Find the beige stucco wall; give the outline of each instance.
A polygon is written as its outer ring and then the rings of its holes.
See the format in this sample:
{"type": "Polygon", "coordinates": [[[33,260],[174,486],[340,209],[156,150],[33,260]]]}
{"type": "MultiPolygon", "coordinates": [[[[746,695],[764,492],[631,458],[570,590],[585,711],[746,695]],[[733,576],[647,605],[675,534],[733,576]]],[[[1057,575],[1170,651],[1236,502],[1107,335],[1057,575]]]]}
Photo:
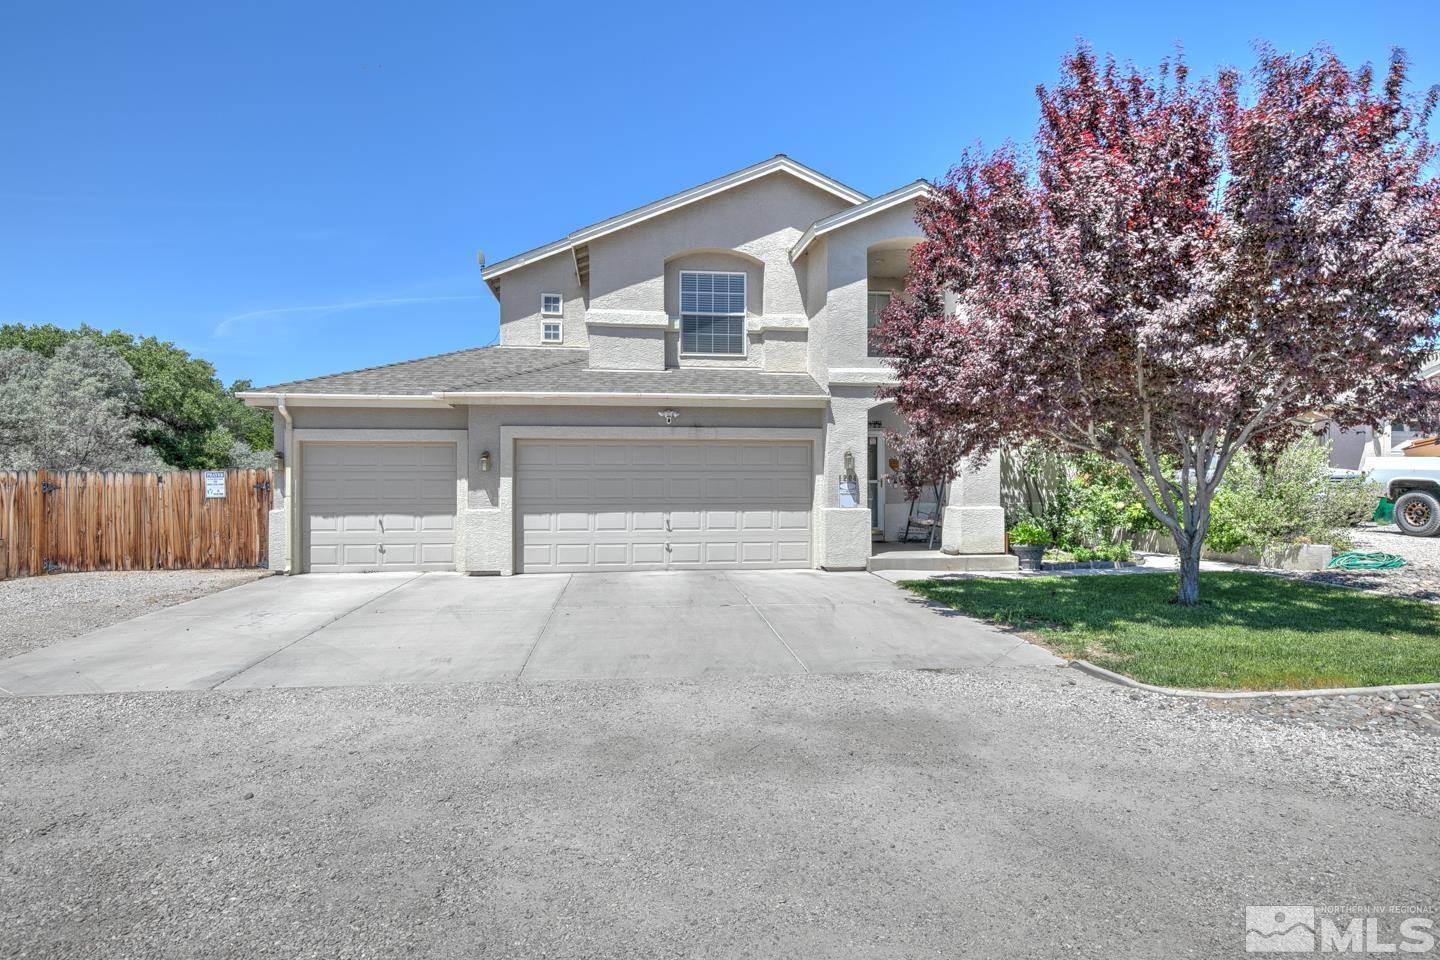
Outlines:
{"type": "Polygon", "coordinates": [[[585,304],[576,274],[573,256],[567,251],[503,275],[500,279],[500,343],[509,346],[542,346],[542,322],[554,319],[541,316],[541,293],[560,293],[564,299],[562,326],[563,345],[567,347],[585,347],[589,340],[584,322],[585,304]]]}
{"type": "Polygon", "coordinates": [[[589,366],[596,369],[635,370],[661,370],[666,366],[666,332],[664,328],[652,327],[630,327],[614,325],[596,325],[589,329],[589,366]]]}
{"type": "Polygon", "coordinates": [[[801,313],[801,298],[796,274],[787,254],[807,225],[849,206],[844,200],[785,174],[776,173],[592,242],[590,249],[591,306],[598,309],[641,310],[665,310],[664,287],[666,262],[688,251],[736,251],[764,265],[765,281],[760,306],[764,313],[801,313]]]}
{"type": "Polygon", "coordinates": [[[826,343],[828,339],[830,314],[828,310],[827,241],[823,237],[813,241],[802,258],[800,264],[805,281],[804,304],[808,319],[807,364],[812,377],[823,385],[828,383],[828,358],[826,343]]]}
{"type": "MultiPolygon", "coordinates": [[[[541,345],[540,293],[557,291],[565,296],[564,345],[587,347],[596,337],[612,337],[610,323],[656,325],[672,321],[665,352],[669,365],[764,367],[768,369],[795,369],[793,353],[782,346],[780,367],[766,363],[763,346],[768,331],[757,329],[748,336],[747,355],[736,360],[680,357],[673,322],[678,316],[678,273],[684,269],[727,270],[747,274],[747,313],[756,320],[774,317],[804,325],[806,310],[800,280],[805,268],[791,264],[788,252],[808,225],[849,206],[843,199],[779,172],[590,242],[588,290],[580,290],[571,253],[564,251],[509,272],[500,278],[501,343],[516,346],[541,345]],[[607,322],[585,326],[584,318],[607,322]]],[[[612,368],[630,358],[649,369],[654,355],[627,353],[633,345],[602,344],[601,362],[612,368]]],[[[789,330],[782,337],[790,345],[797,335],[789,330]]]]}
{"type": "MultiPolygon", "coordinates": [[[[288,407],[296,429],[324,428],[341,429],[465,429],[467,416],[462,408],[448,407],[424,408],[309,407],[292,405],[288,407]]],[[[277,412],[275,418],[280,428],[278,435],[283,441],[283,424],[277,412]]]]}
{"type": "Polygon", "coordinates": [[[763,334],[761,354],[763,369],[769,372],[806,372],[808,364],[808,329],[768,329],[763,334]]]}
{"type": "Polygon", "coordinates": [[[914,220],[914,203],[907,203],[837,229],[814,243],[806,252],[808,270],[818,278],[823,270],[823,304],[813,284],[810,299],[812,336],[816,339],[816,350],[812,351],[812,369],[838,369],[885,368],[881,360],[867,356],[866,320],[869,285],[867,253],[871,245],[899,239],[920,240],[920,231],[914,220]],[[824,359],[813,355],[818,351],[824,359]]]}

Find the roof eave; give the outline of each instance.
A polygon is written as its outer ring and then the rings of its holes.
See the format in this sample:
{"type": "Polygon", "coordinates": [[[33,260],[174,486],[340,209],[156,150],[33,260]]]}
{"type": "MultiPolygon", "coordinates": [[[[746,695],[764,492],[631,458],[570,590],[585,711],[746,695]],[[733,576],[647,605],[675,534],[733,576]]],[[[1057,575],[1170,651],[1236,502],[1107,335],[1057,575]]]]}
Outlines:
{"type": "Polygon", "coordinates": [[[783,395],[609,392],[587,391],[560,392],[522,391],[457,391],[436,393],[435,397],[450,405],[467,404],[571,405],[584,403],[617,406],[649,406],[659,404],[675,404],[689,406],[750,406],[812,408],[823,408],[829,401],[828,395],[783,395]]]}
{"type": "Polygon", "coordinates": [[[824,235],[902,204],[930,194],[934,187],[926,180],[918,180],[898,189],[859,204],[851,208],[822,219],[809,226],[789,252],[792,264],[799,259],[814,240],[824,235]]]}
{"type": "Polygon", "coordinates": [[[247,405],[254,407],[275,407],[282,398],[287,406],[372,406],[422,408],[441,408],[451,406],[434,393],[418,394],[338,394],[282,391],[246,391],[235,394],[247,405]]]}
{"type": "Polygon", "coordinates": [[[666,403],[694,406],[733,406],[756,405],[771,407],[824,407],[829,398],[824,394],[792,395],[602,392],[594,391],[440,391],[419,395],[339,394],[247,391],[236,395],[251,407],[275,407],[282,397],[288,406],[304,406],[420,408],[442,408],[465,404],[566,405],[600,402],[612,406],[645,406],[666,403]]]}

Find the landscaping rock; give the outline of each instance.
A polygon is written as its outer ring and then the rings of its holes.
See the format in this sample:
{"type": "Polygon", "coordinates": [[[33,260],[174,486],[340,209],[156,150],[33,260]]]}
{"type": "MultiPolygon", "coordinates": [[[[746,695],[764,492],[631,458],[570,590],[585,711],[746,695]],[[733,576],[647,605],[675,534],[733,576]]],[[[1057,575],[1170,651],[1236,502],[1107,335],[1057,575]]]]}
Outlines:
{"type": "Polygon", "coordinates": [[[1385,735],[1396,731],[1429,736],[1440,735],[1440,691],[1407,691],[1403,693],[1325,697],[1280,697],[1237,700],[1195,700],[1216,711],[1247,716],[1260,720],[1334,729],[1365,730],[1385,735]]]}
{"type": "Polygon", "coordinates": [[[1392,553],[1406,559],[1406,567],[1389,570],[1359,571],[1328,570],[1312,572],[1265,570],[1266,573],[1429,602],[1440,602],[1440,537],[1425,538],[1405,536],[1393,525],[1380,526],[1366,525],[1352,530],[1350,535],[1356,551],[1392,553]]]}

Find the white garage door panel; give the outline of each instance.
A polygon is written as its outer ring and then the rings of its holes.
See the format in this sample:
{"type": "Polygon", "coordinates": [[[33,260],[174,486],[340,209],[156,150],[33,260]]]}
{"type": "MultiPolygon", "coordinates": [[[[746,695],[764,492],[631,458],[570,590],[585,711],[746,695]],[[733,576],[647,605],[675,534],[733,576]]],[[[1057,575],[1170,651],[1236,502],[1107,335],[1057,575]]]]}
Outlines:
{"type": "Polygon", "coordinates": [[[809,566],[812,478],[809,443],[540,442],[521,442],[516,452],[520,571],[557,572],[617,569],[756,568],[809,566]]]}
{"type": "Polygon", "coordinates": [[[302,502],[304,547],[309,572],[359,572],[377,570],[453,570],[456,517],[456,465],[454,444],[347,443],[343,444],[307,444],[304,449],[302,502]]]}

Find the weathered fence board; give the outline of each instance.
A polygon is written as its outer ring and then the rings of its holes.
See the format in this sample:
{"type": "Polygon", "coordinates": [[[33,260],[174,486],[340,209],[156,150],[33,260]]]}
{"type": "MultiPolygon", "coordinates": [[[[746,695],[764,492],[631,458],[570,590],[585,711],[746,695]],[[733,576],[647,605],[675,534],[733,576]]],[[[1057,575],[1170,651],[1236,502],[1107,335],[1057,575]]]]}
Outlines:
{"type": "Polygon", "coordinates": [[[273,476],[269,469],[226,470],[226,496],[206,500],[204,474],[198,471],[160,474],[28,471],[0,473],[0,579],[64,571],[255,567],[266,565],[273,476]]]}

